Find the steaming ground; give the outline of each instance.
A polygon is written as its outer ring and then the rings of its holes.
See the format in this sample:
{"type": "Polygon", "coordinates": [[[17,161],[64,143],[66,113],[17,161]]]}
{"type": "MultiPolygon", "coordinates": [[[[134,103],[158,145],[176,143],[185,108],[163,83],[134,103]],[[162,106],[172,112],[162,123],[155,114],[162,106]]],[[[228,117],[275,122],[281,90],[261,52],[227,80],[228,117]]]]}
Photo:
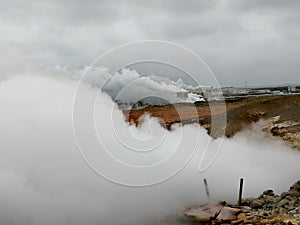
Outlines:
{"type": "MultiPolygon", "coordinates": [[[[166,143],[175,143],[181,131],[183,132],[183,143],[190,143],[194,134],[200,132],[199,144],[195,154],[188,166],[172,179],[159,185],[142,188],[131,188],[113,184],[96,175],[86,164],[79,153],[75,143],[72,127],[72,107],[74,94],[77,86],[77,81],[66,78],[58,78],[55,74],[51,76],[45,76],[41,73],[35,74],[29,72],[25,75],[17,75],[0,83],[0,104],[1,108],[0,127],[0,177],[1,181],[0,196],[0,223],[15,225],[88,225],[151,224],[162,217],[192,204],[203,203],[207,201],[202,183],[204,177],[208,178],[211,194],[214,201],[223,200],[235,202],[236,198],[238,178],[242,176],[246,179],[245,196],[255,196],[265,189],[271,188],[278,192],[286,190],[295,180],[299,179],[300,163],[300,153],[292,150],[281,142],[265,136],[259,130],[259,124],[251,129],[240,133],[231,139],[225,139],[219,156],[209,169],[204,173],[197,173],[199,161],[203,148],[210,139],[205,130],[196,125],[191,125],[178,128],[171,132],[165,130],[159,126],[157,122],[151,120],[151,129],[155,139],[155,134],[164,134],[166,143]]],[[[113,103],[108,96],[104,96],[104,102],[95,105],[100,118],[110,118],[110,111],[113,103]]],[[[116,127],[125,134],[129,128],[124,121],[122,112],[114,107],[113,112],[118,123],[116,127]]],[[[113,136],[109,136],[111,127],[100,127],[99,130],[105,131],[107,140],[113,149],[119,150],[124,147],[117,142],[113,136]]],[[[95,96],[99,90],[95,87],[86,84],[83,91],[88,102],[88,96],[95,96]]],[[[138,133],[148,133],[148,125],[140,128],[130,127],[130,131],[138,133]]],[[[160,152],[146,160],[153,161],[165,155],[163,144],[160,152]]],[[[210,147],[213,151],[221,140],[219,139],[211,142],[210,147]]],[[[182,150],[188,149],[188,144],[179,146],[182,150]]],[[[144,160],[130,157],[127,160],[144,160]]]]}

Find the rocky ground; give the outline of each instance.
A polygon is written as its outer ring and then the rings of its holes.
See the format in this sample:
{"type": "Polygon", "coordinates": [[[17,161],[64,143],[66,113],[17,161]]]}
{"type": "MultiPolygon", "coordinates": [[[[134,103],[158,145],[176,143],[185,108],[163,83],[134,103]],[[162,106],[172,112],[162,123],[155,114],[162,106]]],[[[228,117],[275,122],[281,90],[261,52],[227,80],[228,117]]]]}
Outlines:
{"type": "Polygon", "coordinates": [[[162,106],[150,106],[144,109],[126,110],[123,111],[127,121],[135,123],[138,125],[139,119],[143,114],[148,113],[160,120],[162,125],[168,129],[170,129],[172,124],[177,123],[187,124],[196,122],[199,123],[208,130],[209,134],[214,137],[218,137],[224,133],[227,137],[231,137],[245,127],[252,123],[264,118],[268,123],[264,130],[279,138],[283,139],[286,143],[292,147],[300,150],[300,95],[289,95],[287,96],[259,97],[252,97],[241,99],[227,101],[225,106],[217,102],[209,103],[211,104],[198,102],[200,103],[191,104],[187,103],[183,104],[168,105],[162,106]],[[212,130],[211,125],[212,118],[216,123],[217,129],[212,130]],[[222,121],[226,112],[226,122],[222,121]]]}
{"type": "Polygon", "coordinates": [[[291,224],[300,225],[300,179],[290,187],[289,191],[281,193],[280,195],[276,195],[272,190],[267,190],[262,193],[258,198],[252,199],[245,199],[241,208],[241,213],[237,216],[238,220],[232,223],[236,225],[239,221],[244,220],[239,224],[245,224],[245,221],[249,223],[251,221],[257,221],[256,223],[252,222],[254,224],[286,224],[293,225],[291,224]],[[248,218],[251,217],[251,219],[248,218]]]}
{"type": "Polygon", "coordinates": [[[182,213],[178,213],[177,217],[169,218],[157,223],[160,225],[194,225],[199,224],[206,225],[210,224],[229,225],[229,224],[236,225],[238,224],[243,225],[285,225],[300,225],[300,180],[291,186],[289,190],[278,195],[277,195],[271,190],[266,190],[258,198],[244,199],[241,206],[231,205],[227,205],[223,202],[218,204],[208,204],[194,207],[186,210],[182,213]]]}
{"type": "Polygon", "coordinates": [[[287,144],[293,148],[300,150],[300,121],[298,120],[288,120],[281,122],[280,121],[280,116],[278,116],[272,118],[268,120],[268,123],[264,130],[269,132],[274,136],[276,136],[282,138],[287,144]]]}

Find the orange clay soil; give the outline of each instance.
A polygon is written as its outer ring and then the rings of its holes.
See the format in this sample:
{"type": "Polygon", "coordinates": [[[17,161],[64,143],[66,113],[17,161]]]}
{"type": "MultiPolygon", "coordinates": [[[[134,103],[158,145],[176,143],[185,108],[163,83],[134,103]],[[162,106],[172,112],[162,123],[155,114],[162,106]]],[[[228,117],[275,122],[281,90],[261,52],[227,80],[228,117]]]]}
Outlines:
{"type": "Polygon", "coordinates": [[[162,122],[168,123],[169,122],[177,122],[183,120],[188,120],[196,117],[200,118],[212,115],[217,115],[221,114],[230,110],[241,106],[241,103],[223,105],[225,104],[213,104],[209,106],[208,104],[204,103],[201,105],[195,106],[194,104],[182,103],[180,104],[169,105],[161,106],[150,106],[142,109],[124,110],[123,112],[125,116],[127,122],[133,122],[138,125],[140,117],[145,114],[149,114],[152,116],[158,118],[162,122]]]}
{"type": "MultiPolygon", "coordinates": [[[[172,124],[180,122],[184,124],[192,123],[196,121],[203,125],[209,130],[212,117],[217,120],[226,110],[227,121],[225,135],[228,136],[232,136],[239,131],[245,126],[257,121],[262,118],[267,119],[277,116],[280,116],[280,122],[289,120],[300,121],[300,95],[290,95],[286,96],[272,96],[250,97],[242,99],[238,99],[233,101],[227,101],[225,105],[217,102],[209,103],[198,103],[194,104],[188,103],[184,103],[171,105],[157,106],[150,106],[143,109],[139,109],[125,110],[123,111],[126,121],[139,125],[139,118],[146,113],[147,113],[154,117],[158,118],[162,125],[169,129],[172,124]]],[[[220,135],[222,132],[214,134],[209,134],[215,137],[220,135]]]]}

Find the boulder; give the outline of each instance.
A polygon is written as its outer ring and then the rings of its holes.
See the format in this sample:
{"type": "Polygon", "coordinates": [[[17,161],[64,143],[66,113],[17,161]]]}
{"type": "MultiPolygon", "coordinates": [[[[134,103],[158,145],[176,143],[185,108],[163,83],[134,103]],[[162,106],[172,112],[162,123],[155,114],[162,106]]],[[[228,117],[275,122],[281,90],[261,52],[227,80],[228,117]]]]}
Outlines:
{"type": "Polygon", "coordinates": [[[299,180],[293,184],[290,188],[290,190],[294,189],[295,190],[300,191],[300,180],[299,180]]]}
{"type": "Polygon", "coordinates": [[[288,193],[287,191],[287,195],[296,197],[300,197],[300,192],[299,191],[295,189],[291,189],[288,193]]]}
{"type": "Polygon", "coordinates": [[[248,213],[253,209],[251,207],[247,206],[243,206],[242,208],[242,212],[244,213],[248,213]]]}
{"type": "Polygon", "coordinates": [[[283,207],[288,204],[289,204],[289,201],[287,199],[283,199],[277,203],[278,208],[279,207],[283,207]]]}
{"type": "Polygon", "coordinates": [[[268,195],[264,197],[264,201],[267,203],[275,203],[281,200],[280,199],[279,197],[270,196],[268,195]]]}
{"type": "Polygon", "coordinates": [[[265,196],[265,195],[270,196],[274,196],[275,195],[273,190],[269,189],[269,190],[264,191],[262,195],[265,196]]]}
{"type": "Polygon", "coordinates": [[[223,207],[225,208],[222,208],[219,214],[216,219],[216,220],[221,221],[225,221],[236,220],[237,218],[236,214],[235,216],[236,212],[232,210],[230,209],[232,208],[227,207],[223,207]]]}
{"type": "Polygon", "coordinates": [[[209,204],[201,206],[200,206],[196,208],[188,210],[184,212],[184,215],[195,218],[196,220],[204,222],[205,221],[210,221],[214,218],[219,214],[223,207],[222,205],[216,205],[209,204]]]}
{"type": "Polygon", "coordinates": [[[260,199],[254,199],[256,200],[252,200],[250,204],[251,207],[254,208],[258,208],[262,207],[265,203],[264,200],[260,199]]]}
{"type": "Polygon", "coordinates": [[[294,200],[292,196],[289,195],[284,198],[289,201],[293,201],[294,200]]]}
{"type": "Polygon", "coordinates": [[[247,215],[245,213],[241,213],[236,217],[239,219],[245,219],[247,215]]]}

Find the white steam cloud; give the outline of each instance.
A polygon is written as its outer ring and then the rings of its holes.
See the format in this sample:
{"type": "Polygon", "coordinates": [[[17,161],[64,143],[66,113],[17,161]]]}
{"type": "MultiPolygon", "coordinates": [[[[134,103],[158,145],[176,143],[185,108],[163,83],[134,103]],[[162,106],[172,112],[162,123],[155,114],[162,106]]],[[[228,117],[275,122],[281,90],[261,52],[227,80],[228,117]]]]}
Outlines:
{"type": "MultiPolygon", "coordinates": [[[[203,148],[210,139],[210,149],[214,150],[221,140],[211,140],[207,134],[204,129],[196,125],[190,125],[176,128],[170,132],[159,126],[158,122],[146,117],[145,125],[141,127],[130,126],[125,122],[122,114],[107,95],[103,94],[103,101],[95,105],[99,117],[107,120],[111,118],[111,110],[113,106],[114,124],[122,134],[131,133],[148,135],[150,129],[154,142],[157,134],[166,136],[159,150],[164,150],[166,143],[176,143],[182,131],[182,143],[187,143],[179,146],[179,152],[187,150],[194,134],[200,132],[199,143],[194,156],[187,166],[176,176],[161,184],[143,188],[130,188],[110,183],[97,175],[87,166],[79,153],[75,143],[72,127],[72,109],[73,99],[77,86],[77,81],[66,77],[50,76],[44,76],[42,71],[37,74],[33,72],[22,76],[20,74],[0,83],[0,104],[1,108],[0,125],[0,178],[1,182],[0,195],[0,224],[23,225],[83,225],[153,224],[155,220],[195,203],[204,203],[206,199],[202,181],[204,177],[208,178],[211,193],[213,200],[236,201],[237,183],[240,176],[246,179],[245,196],[256,196],[264,189],[272,188],[277,192],[282,191],[299,178],[300,164],[300,153],[292,150],[280,141],[275,140],[256,130],[258,125],[237,135],[232,139],[225,139],[219,157],[205,173],[198,173],[197,169],[203,148]]],[[[105,133],[103,142],[110,143],[112,150],[121,151],[125,147],[115,140],[115,136],[111,136],[112,124],[107,122],[108,126],[97,128],[105,133]]],[[[82,98],[88,101],[90,96],[95,96],[99,91],[95,82],[93,87],[85,84],[82,98]]],[[[144,160],[146,164],[164,156],[165,152],[159,152],[144,160]]],[[[142,159],[132,156],[123,156],[128,160],[137,161],[142,159]]],[[[151,78],[147,78],[145,82],[141,79],[139,86],[147,83],[152,84],[151,78]]],[[[131,138],[131,145],[138,144],[131,138]]],[[[175,88],[166,84],[165,88],[175,88]]],[[[100,148],[100,152],[105,150],[100,148]]]]}
{"type": "MultiPolygon", "coordinates": [[[[134,70],[123,69],[119,72],[112,73],[111,75],[108,69],[101,67],[91,68],[88,76],[83,78],[88,82],[101,88],[105,92],[109,94],[115,101],[123,103],[133,104],[139,101],[143,103],[152,105],[157,104],[188,102],[204,101],[203,97],[197,94],[189,93],[189,91],[193,90],[193,87],[184,83],[182,79],[178,79],[176,82],[166,78],[159,77],[154,75],[150,76],[142,76],[134,70]],[[178,96],[177,93],[187,93],[184,98],[178,96]]],[[[83,71],[79,71],[73,78],[79,78],[83,71]]],[[[63,67],[56,67],[60,71],[64,71],[67,69],[63,67]]]]}

